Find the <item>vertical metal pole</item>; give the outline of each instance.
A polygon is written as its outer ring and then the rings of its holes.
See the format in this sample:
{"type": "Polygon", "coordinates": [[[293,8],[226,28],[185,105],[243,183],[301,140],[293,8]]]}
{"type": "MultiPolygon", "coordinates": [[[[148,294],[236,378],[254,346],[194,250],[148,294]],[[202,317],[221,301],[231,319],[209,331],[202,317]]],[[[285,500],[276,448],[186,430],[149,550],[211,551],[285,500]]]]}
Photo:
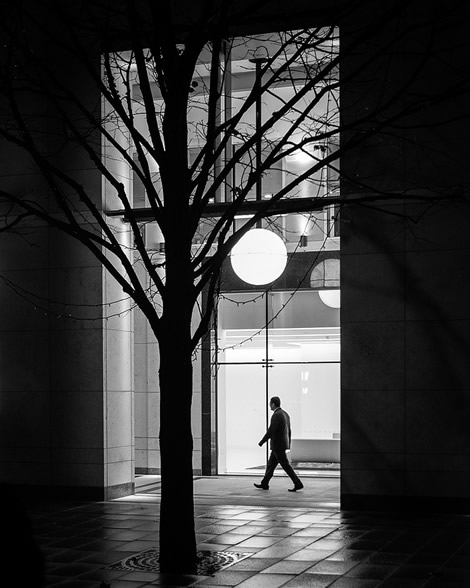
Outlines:
{"type": "MultiPolygon", "coordinates": [[[[262,176],[260,172],[262,161],[262,145],[260,132],[262,124],[262,109],[261,90],[262,84],[261,75],[262,65],[269,60],[265,57],[255,57],[249,60],[255,64],[255,88],[257,93],[255,103],[255,131],[256,135],[255,150],[256,179],[255,190],[256,201],[262,201],[262,176]]],[[[269,315],[268,302],[268,289],[265,294],[265,366],[265,420],[267,429],[269,422],[269,409],[268,405],[269,395],[269,378],[268,374],[269,366],[269,359],[268,355],[269,349],[269,343],[268,320],[269,315]]],[[[269,448],[266,443],[266,463],[267,465],[269,448]]],[[[261,220],[258,220],[256,227],[261,229],[261,220]]]]}
{"type": "Polygon", "coordinates": [[[256,183],[256,201],[260,201],[262,198],[262,178],[260,173],[258,173],[261,167],[261,155],[262,155],[260,131],[262,122],[261,117],[261,111],[262,105],[260,88],[261,90],[261,68],[262,62],[260,59],[256,59],[255,63],[256,81],[256,86],[257,92],[255,110],[256,114],[255,123],[255,131],[257,135],[256,148],[256,170],[257,174],[256,183]]]}
{"type": "MultiPolygon", "coordinates": [[[[255,162],[257,177],[256,175],[255,193],[256,201],[260,201],[262,198],[262,176],[259,172],[262,162],[262,145],[260,131],[262,123],[262,109],[261,90],[262,84],[261,75],[262,65],[268,61],[266,57],[255,57],[249,60],[255,64],[255,83],[254,85],[257,92],[255,102],[255,131],[256,135],[255,152],[255,162]]],[[[261,221],[257,221],[257,228],[261,228],[261,221]]]]}
{"type": "MultiPolygon", "coordinates": [[[[224,121],[228,120],[232,115],[232,59],[228,41],[223,41],[224,65],[224,94],[223,98],[224,104],[223,108],[224,116],[224,121]]],[[[233,170],[233,178],[226,178],[224,189],[224,201],[228,202],[233,200],[233,193],[232,191],[235,186],[234,175],[236,170],[233,170]]],[[[226,144],[224,156],[224,166],[232,157],[232,135],[229,135],[228,140],[226,144]]]]}
{"type": "MultiPolygon", "coordinates": [[[[219,95],[223,94],[222,90],[223,78],[223,72],[220,70],[225,67],[225,55],[224,46],[223,42],[219,52],[219,65],[217,73],[217,91],[219,95]]],[[[215,122],[217,126],[221,124],[223,117],[223,107],[219,98],[215,106],[216,111],[215,116],[215,122]]],[[[225,163],[219,155],[214,163],[214,178],[217,178],[221,171],[225,163]]],[[[215,198],[215,202],[223,202],[225,197],[225,186],[219,186],[216,191],[215,198]]],[[[215,152],[220,144],[220,138],[218,135],[214,141],[213,148],[215,152]]]]}
{"type": "MultiPolygon", "coordinates": [[[[214,332],[214,345],[215,363],[214,367],[215,371],[214,378],[214,394],[213,398],[211,389],[211,402],[214,398],[214,405],[210,412],[211,416],[211,434],[212,432],[212,422],[214,422],[215,447],[214,458],[211,464],[211,475],[217,475],[219,472],[219,464],[218,460],[219,456],[219,379],[219,346],[218,342],[219,318],[218,312],[219,314],[218,303],[214,310],[214,324],[213,328],[214,332]]],[[[211,375],[211,382],[212,380],[212,373],[211,375]]]]}
{"type": "MultiPolygon", "coordinates": [[[[266,429],[268,428],[269,422],[269,409],[268,407],[269,395],[269,334],[268,330],[269,312],[269,289],[267,289],[265,293],[265,355],[266,360],[265,369],[265,396],[266,418],[266,429]]],[[[267,442],[266,447],[266,464],[267,466],[269,448],[267,442]]]]}

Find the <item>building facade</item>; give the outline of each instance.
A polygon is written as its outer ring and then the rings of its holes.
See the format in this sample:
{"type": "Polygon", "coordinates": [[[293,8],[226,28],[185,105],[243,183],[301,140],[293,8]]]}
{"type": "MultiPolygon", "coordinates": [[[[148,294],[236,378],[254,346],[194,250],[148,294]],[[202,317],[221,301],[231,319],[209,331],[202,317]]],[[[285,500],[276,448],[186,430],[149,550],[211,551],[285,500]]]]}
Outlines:
{"type": "MultiPolygon", "coordinates": [[[[462,38],[452,2],[445,19],[435,19],[415,1],[402,19],[389,17],[386,27],[370,2],[340,23],[341,46],[350,47],[341,64],[340,112],[345,130],[340,140],[351,148],[341,161],[343,204],[337,233],[320,232],[299,249],[300,229],[293,233],[288,271],[269,292],[245,287],[226,264],[220,294],[218,321],[195,358],[193,416],[194,472],[203,475],[246,472],[246,468],[262,465],[264,456],[250,450],[264,426],[266,398],[272,392],[281,395],[292,381],[299,396],[285,399],[299,433],[297,440],[298,461],[341,460],[341,503],[344,508],[429,507],[468,510],[470,472],[468,420],[470,409],[469,318],[465,303],[470,294],[470,259],[468,185],[467,105],[462,90],[468,82],[468,57],[452,40],[462,38]],[[245,409],[249,398],[240,398],[233,384],[251,381],[260,395],[249,411],[249,432],[242,447],[227,415],[245,409]],[[341,311],[320,301],[317,279],[340,260],[341,311]],[[325,381],[325,396],[318,406],[308,401],[311,382],[325,381]],[[382,113],[393,118],[393,108],[397,109],[396,124],[380,130],[382,113]],[[377,22],[377,36],[362,36],[357,32],[377,22]],[[378,112],[373,121],[363,114],[373,108],[378,112]],[[328,442],[304,449],[311,439],[328,442]],[[355,146],[356,135],[361,132],[368,136],[355,146]],[[326,407],[321,422],[315,422],[316,413],[326,407]],[[412,107],[399,117],[412,95],[412,107]],[[300,419],[304,411],[312,416],[303,424],[300,419]]],[[[25,232],[0,232],[0,351],[0,461],[3,481],[31,489],[105,499],[133,493],[136,473],[159,473],[157,346],[148,326],[100,264],[78,241],[38,221],[27,222],[25,232]]],[[[22,152],[2,143],[2,188],[33,197],[43,182],[22,152]]],[[[112,210],[101,178],[85,159],[77,159],[70,147],[63,160],[96,195],[97,204],[112,210]]],[[[275,2],[269,18],[248,18],[242,27],[256,33],[277,28],[285,13],[275,2]]],[[[287,21],[293,29],[307,14],[313,25],[335,17],[316,9],[305,13],[298,3],[300,18],[287,21]]],[[[129,229],[121,217],[106,216],[122,243],[132,246],[129,229]]],[[[90,101],[97,99],[66,64],[64,76],[90,101]]],[[[50,50],[52,61],[62,67],[61,56],[50,50]]],[[[95,61],[100,59],[95,45],[91,46],[95,61]]],[[[160,242],[148,231],[149,242],[160,242]]]]}

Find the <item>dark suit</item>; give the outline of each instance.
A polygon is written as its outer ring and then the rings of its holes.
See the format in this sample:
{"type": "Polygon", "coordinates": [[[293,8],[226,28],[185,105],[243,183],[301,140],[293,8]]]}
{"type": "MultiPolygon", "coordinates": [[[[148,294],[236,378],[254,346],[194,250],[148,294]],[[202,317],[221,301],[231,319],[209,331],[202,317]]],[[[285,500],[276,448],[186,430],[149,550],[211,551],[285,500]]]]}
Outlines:
{"type": "Polygon", "coordinates": [[[260,484],[267,488],[271,479],[278,464],[282,465],[281,466],[293,482],[295,487],[301,487],[302,483],[296,474],[288,460],[286,454],[286,450],[290,449],[291,441],[291,433],[290,418],[287,412],[279,407],[274,410],[268,430],[259,443],[260,447],[270,438],[270,444],[271,452],[264,477],[260,484]]]}

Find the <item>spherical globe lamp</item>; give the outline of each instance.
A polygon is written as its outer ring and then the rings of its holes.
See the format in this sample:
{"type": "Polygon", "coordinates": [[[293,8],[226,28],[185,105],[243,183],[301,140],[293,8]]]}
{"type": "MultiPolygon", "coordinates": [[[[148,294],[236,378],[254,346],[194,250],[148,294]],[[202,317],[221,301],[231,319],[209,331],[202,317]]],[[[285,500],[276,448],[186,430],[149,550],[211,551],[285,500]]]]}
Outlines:
{"type": "Polygon", "coordinates": [[[249,231],[244,235],[232,249],[230,256],[232,267],[237,276],[247,283],[254,285],[264,285],[272,282],[282,274],[285,268],[287,261],[287,249],[282,239],[276,234],[265,229],[256,228],[249,231]]]}
{"type": "Polygon", "coordinates": [[[341,307],[340,300],[340,291],[341,290],[338,289],[320,290],[318,292],[320,298],[324,304],[332,308],[336,308],[337,309],[341,307]]]}

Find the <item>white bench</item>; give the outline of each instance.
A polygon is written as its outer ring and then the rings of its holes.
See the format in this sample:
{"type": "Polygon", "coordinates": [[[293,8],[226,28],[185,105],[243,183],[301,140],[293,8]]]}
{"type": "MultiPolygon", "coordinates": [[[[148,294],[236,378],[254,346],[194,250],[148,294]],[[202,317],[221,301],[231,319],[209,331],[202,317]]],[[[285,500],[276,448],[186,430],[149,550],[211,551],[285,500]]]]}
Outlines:
{"type": "Polygon", "coordinates": [[[332,462],[332,463],[340,461],[340,439],[291,439],[291,460],[294,462],[332,462]]]}

